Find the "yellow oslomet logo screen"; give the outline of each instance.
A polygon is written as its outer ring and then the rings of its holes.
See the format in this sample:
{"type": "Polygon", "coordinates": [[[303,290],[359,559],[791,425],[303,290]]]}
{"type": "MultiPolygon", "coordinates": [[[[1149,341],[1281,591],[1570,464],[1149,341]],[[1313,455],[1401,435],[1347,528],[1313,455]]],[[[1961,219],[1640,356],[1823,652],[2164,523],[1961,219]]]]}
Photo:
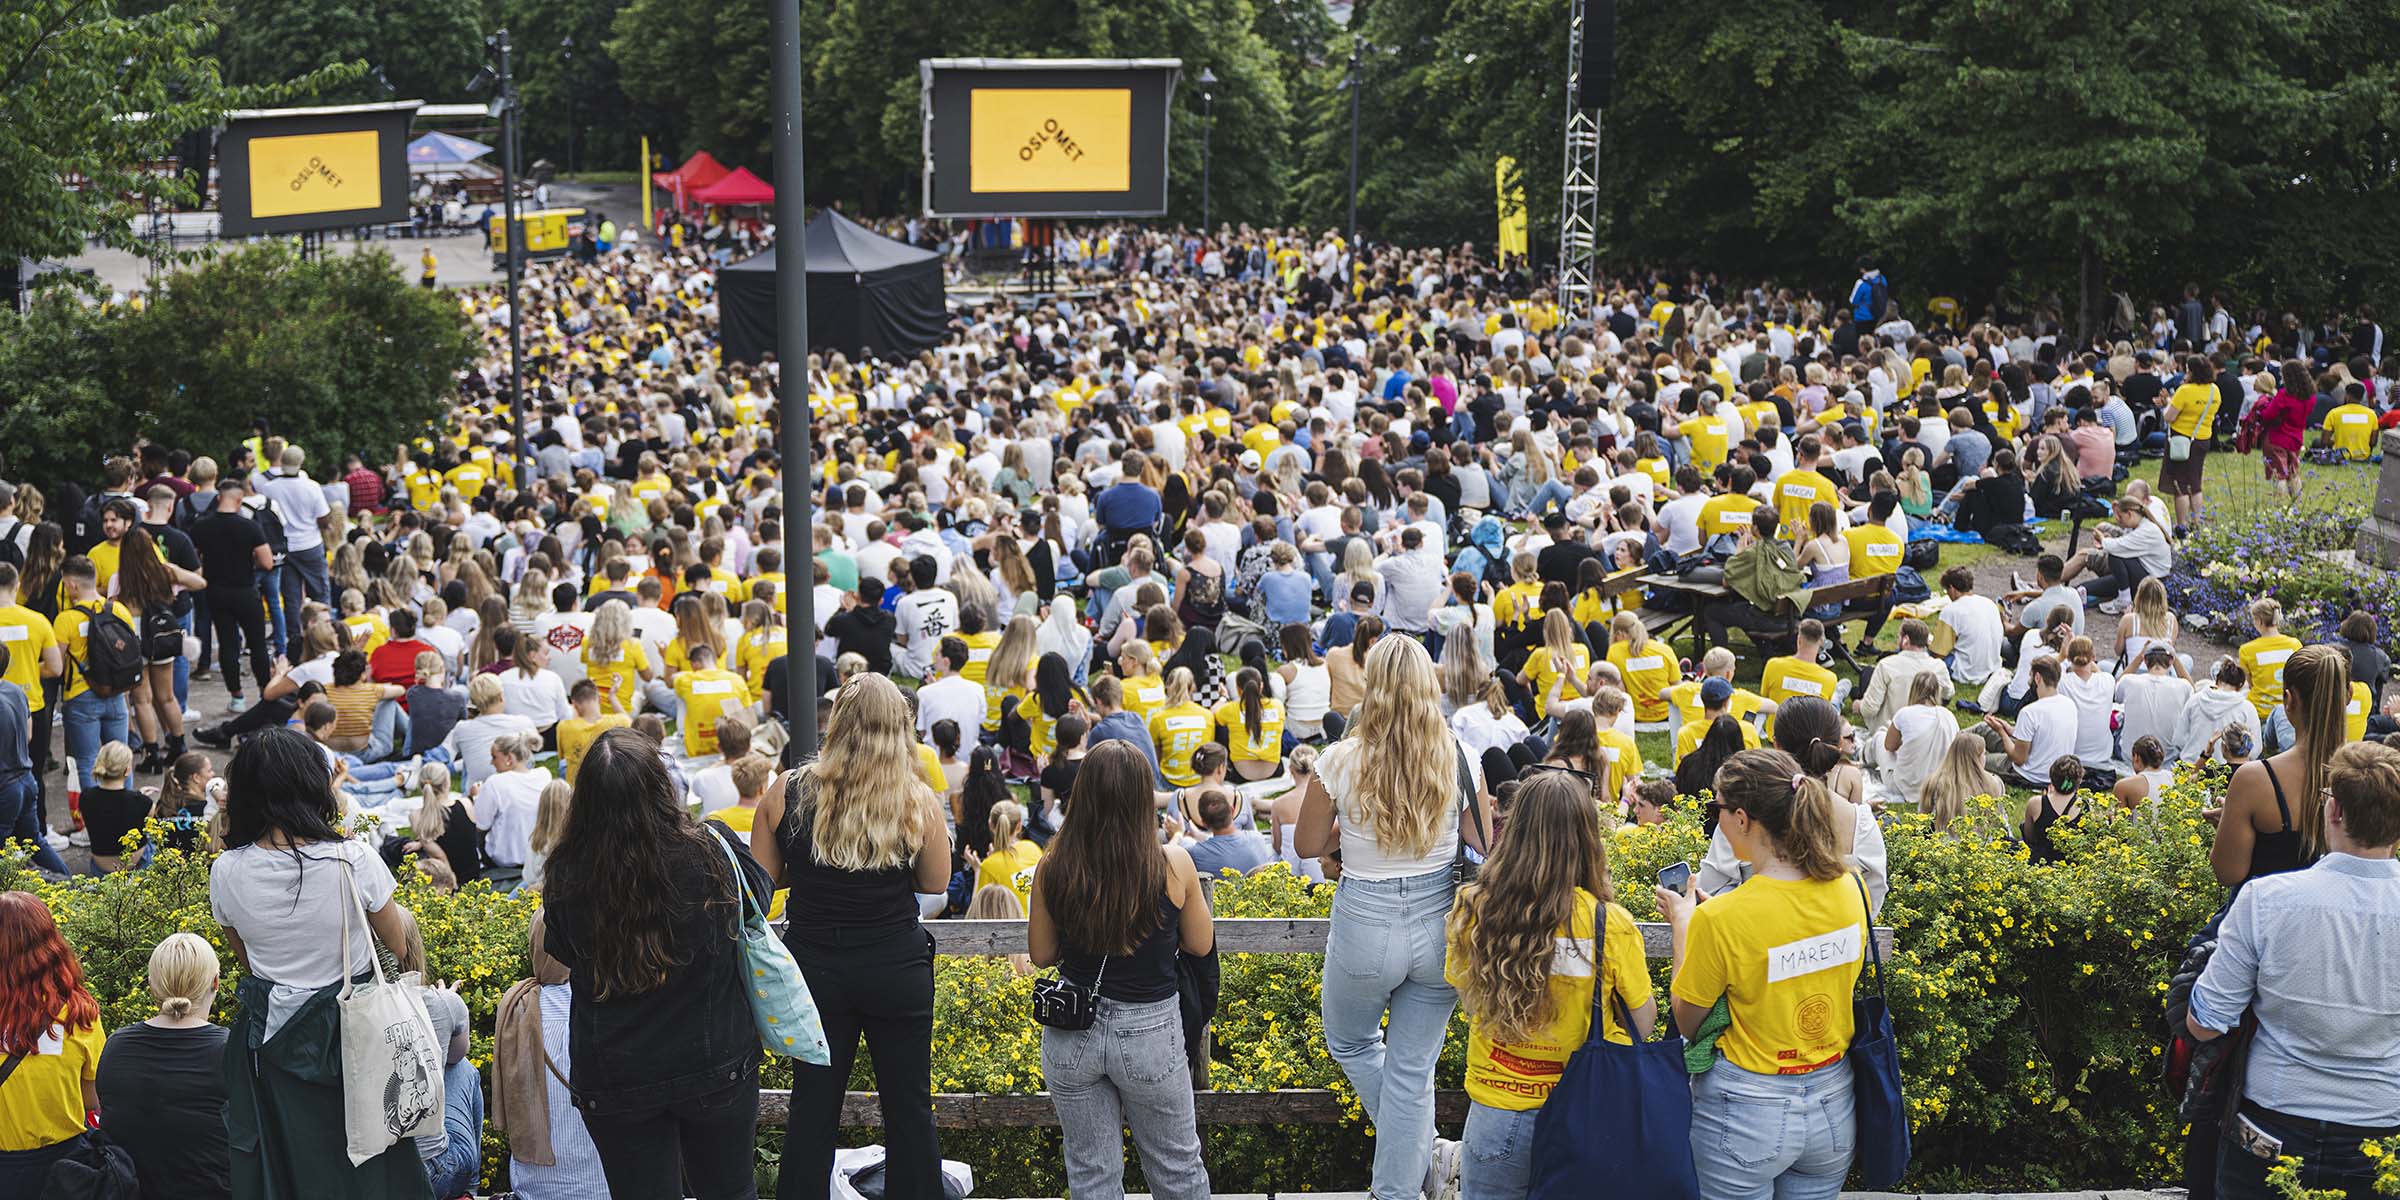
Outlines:
{"type": "Polygon", "coordinates": [[[251,215],[260,218],[377,208],[382,202],[378,132],[370,130],[254,138],[248,143],[251,215]]]}
{"type": "Polygon", "coordinates": [[[1130,89],[976,89],[970,93],[970,190],[979,193],[1116,192],[1130,189],[1131,95],[1130,89]]]}

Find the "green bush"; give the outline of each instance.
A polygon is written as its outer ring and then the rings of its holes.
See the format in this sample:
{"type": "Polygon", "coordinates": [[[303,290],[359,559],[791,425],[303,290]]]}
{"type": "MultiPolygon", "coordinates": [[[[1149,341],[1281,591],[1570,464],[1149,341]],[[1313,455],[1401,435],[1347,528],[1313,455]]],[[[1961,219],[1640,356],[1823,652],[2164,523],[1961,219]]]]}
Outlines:
{"type": "MultiPolygon", "coordinates": [[[[2161,993],[2185,942],[2221,901],[2208,865],[2203,783],[2183,781],[2154,813],[2126,814],[2096,796],[2082,825],[2055,832],[2068,861],[2041,867],[2003,838],[1941,835],[1914,813],[1885,818],[1893,887],[1881,920],[1897,929],[1888,985],[1917,1136],[1912,1191],[2062,1190],[2154,1184],[2175,1178],[2179,1127],[2156,1082],[2162,1050],[2161,993]]],[[[1211,1086],[1223,1091],[1326,1087],[1345,1098],[1352,1119],[1328,1128],[1216,1127],[1203,1131],[1213,1182],[1222,1191],[1346,1190],[1364,1186],[1372,1145],[1345,1078],[1323,1049],[1316,955],[1225,954],[1211,1086]]],[[[141,973],[151,946],[171,931],[190,930],[221,942],[207,905],[206,857],[163,853],[149,870],[97,880],[42,884],[14,857],[0,854],[0,886],[32,889],[49,903],[80,952],[111,1028],[152,1012],[141,973]]],[[[936,1092],[1040,1092],[1039,1031],[1029,1018],[1030,983],[999,958],[938,961],[933,1085],[936,1092]]],[[[502,992],[524,973],[524,929],[535,902],[474,887],[446,896],[411,878],[401,891],[424,931],[433,976],[458,981],[478,1024],[475,1061],[488,1064],[490,1016],[502,992]]],[[[973,1164],[985,1195],[1059,1195],[1064,1183],[1056,1130],[945,1131],[945,1155],[973,1164]]],[[[1696,859],[1703,847],[1696,815],[1687,804],[1668,825],[1617,830],[1610,848],[1619,901],[1642,920],[1657,917],[1648,884],[1661,865],[1696,859]]],[[[1216,911],[1226,917],[1323,917],[1332,892],[1308,888],[1280,868],[1217,886],[1216,911]]],[[[1438,1082],[1459,1086],[1464,1020],[1454,1023],[1438,1082]]],[[[760,1174],[770,1182],[783,1131],[767,1128],[760,1136],[760,1174]]],[[[1999,801],[1985,801],[1960,828],[2005,829],[1999,801]]],[[[487,1135],[488,1177],[498,1180],[505,1150],[487,1135]]],[[[788,1087],[789,1065],[770,1059],[765,1086],[788,1087]]],[[[872,1088],[872,1070],[862,1051],[852,1086],[872,1088]]],[[[874,1141],[874,1130],[853,1130],[851,1141],[874,1141]]],[[[1662,988],[1667,964],[1652,964],[1662,988]]]]}

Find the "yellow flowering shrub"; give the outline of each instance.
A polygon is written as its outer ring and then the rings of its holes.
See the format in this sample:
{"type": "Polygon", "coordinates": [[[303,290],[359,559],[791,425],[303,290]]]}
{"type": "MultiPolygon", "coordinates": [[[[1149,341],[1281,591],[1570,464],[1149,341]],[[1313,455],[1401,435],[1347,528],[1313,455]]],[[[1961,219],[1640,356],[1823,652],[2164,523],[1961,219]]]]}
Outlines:
{"type": "MultiPolygon", "coordinates": [[[[2186,779],[2170,789],[2157,811],[2124,815],[2103,797],[2089,797],[2083,823],[2052,831],[2068,861],[2038,866],[2002,834],[2012,823],[2002,801],[1983,801],[1948,835],[1913,813],[1884,817],[1892,888],[1880,920],[1898,930],[1888,983],[1917,1143],[1909,1190],[1986,1192],[2154,1185],[2177,1177],[2181,1130],[2157,1082],[2162,1048],[2161,995],[2186,942],[2223,901],[2206,862],[2211,830],[2199,817],[2208,782],[2186,779]]],[[[1323,1048],[1317,955],[1224,954],[1210,1084],[1220,1092],[1327,1087],[1343,1099],[1351,1119],[1330,1127],[1211,1126],[1202,1131],[1214,1185],[1223,1192],[1328,1191],[1363,1188],[1372,1146],[1348,1082],[1323,1048]]],[[[21,868],[21,855],[0,854],[0,887],[32,889],[49,903],[80,952],[111,1028],[152,1012],[142,974],[151,946],[177,929],[220,938],[207,906],[207,857],[162,853],[147,871],[48,885],[21,868]]],[[[998,959],[937,960],[933,1088],[938,1092],[1039,1093],[1040,1029],[1029,1018],[1031,984],[998,959]]],[[[458,981],[478,1027],[474,1055],[488,1064],[490,1019],[500,994],[525,972],[524,929],[536,900],[494,894],[485,885],[442,896],[405,871],[401,893],[424,929],[433,976],[458,981]]],[[[1065,1185],[1056,1130],[943,1130],[945,1155],[973,1164],[987,1195],[1058,1195],[1065,1185]]],[[[1657,919],[1650,886],[1659,868],[1703,853],[1696,805],[1685,803],[1665,826],[1619,828],[1609,836],[1616,899],[1641,920],[1657,919]]],[[[1333,895],[1276,867],[1216,886],[1216,912],[1223,917],[1325,917],[1333,895]]],[[[1461,1085],[1464,1019],[1455,1022],[1436,1078],[1441,1087],[1461,1085]]],[[[783,1130],[761,1129],[758,1166],[770,1186],[783,1130]]],[[[503,1178],[505,1147],[487,1135],[487,1183],[503,1178]]],[[[789,1064],[769,1059],[765,1086],[788,1087],[789,1064]]],[[[872,1066],[861,1050],[852,1086],[872,1089],[872,1066]]],[[[852,1130],[851,1141],[874,1141],[875,1130],[852,1130]]],[[[1651,964],[1663,988],[1668,964],[1651,964]]]]}
{"type": "MultiPolygon", "coordinates": [[[[2267,1182],[2269,1187],[2286,1200],[2346,1200],[2348,1193],[2342,1189],[2313,1189],[2305,1186],[2300,1177],[2303,1160],[2286,1154],[2269,1171],[2267,1182]]],[[[2376,1167],[2374,1190],[2379,1195],[2400,1196],[2400,1137],[2367,1141],[2360,1143],[2360,1150],[2376,1167]]]]}

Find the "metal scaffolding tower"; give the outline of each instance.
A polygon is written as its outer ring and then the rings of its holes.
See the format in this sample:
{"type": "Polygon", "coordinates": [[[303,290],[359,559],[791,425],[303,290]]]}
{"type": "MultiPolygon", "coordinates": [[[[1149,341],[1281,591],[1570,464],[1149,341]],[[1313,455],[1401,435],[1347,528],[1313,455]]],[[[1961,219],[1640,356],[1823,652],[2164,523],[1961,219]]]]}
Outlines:
{"type": "Polygon", "coordinates": [[[1594,316],[1599,200],[1598,185],[1600,133],[1599,110],[1582,107],[1587,9],[1587,0],[1573,0],[1568,35],[1565,97],[1566,111],[1562,180],[1558,298],[1564,316],[1569,320],[1594,316]]]}

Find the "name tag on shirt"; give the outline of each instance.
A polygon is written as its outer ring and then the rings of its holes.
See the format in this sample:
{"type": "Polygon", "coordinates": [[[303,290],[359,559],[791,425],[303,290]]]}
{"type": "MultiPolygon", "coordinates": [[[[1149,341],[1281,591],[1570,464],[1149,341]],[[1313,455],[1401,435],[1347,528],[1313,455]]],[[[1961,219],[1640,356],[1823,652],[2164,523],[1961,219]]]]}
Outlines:
{"type": "Polygon", "coordinates": [[[2342,419],[2342,423],[2346,425],[2356,425],[2373,424],[2374,418],[2368,414],[2347,414],[2342,419]]]}
{"type": "Polygon", "coordinates": [[[4,627],[0,627],[0,642],[16,642],[28,640],[30,636],[30,628],[22,625],[11,625],[4,627]]]}
{"type": "Polygon", "coordinates": [[[1627,672],[1652,671],[1663,669],[1666,661],[1660,656],[1651,655],[1628,659],[1626,666],[1627,672]]]}
{"type": "Polygon", "coordinates": [[[732,694],[734,684],[729,680],[706,680],[693,683],[691,690],[693,695],[709,695],[732,694]]]}
{"type": "Polygon", "coordinates": [[[992,652],[989,648],[971,648],[969,660],[971,664],[980,663],[987,663],[991,656],[992,652]]]}
{"type": "Polygon", "coordinates": [[[38,1040],[35,1054],[43,1056],[61,1056],[64,1051],[65,1029],[62,1023],[54,1023],[38,1040]]]}
{"type": "Polygon", "coordinates": [[[1896,559],[1902,557],[1903,547],[1897,544],[1875,544],[1865,547],[1867,557],[1879,559],[1896,559]]]}
{"type": "Polygon", "coordinates": [[[1859,961],[1863,947],[1858,926],[1849,926],[1838,930],[1773,947],[1767,951],[1767,983],[1772,983],[1859,961]]]}
{"type": "Polygon", "coordinates": [[[707,582],[706,587],[708,591],[719,594],[724,594],[728,589],[728,585],[724,580],[712,579],[707,582]]]}
{"type": "Polygon", "coordinates": [[[1589,978],[1594,974],[1596,954],[1595,939],[1556,937],[1554,941],[1554,955],[1550,970],[1552,977],[1589,978]]]}
{"type": "Polygon", "coordinates": [[[1600,748],[1605,759],[1613,766],[1618,762],[1621,748],[1614,746],[1605,746],[1600,748]]]}
{"type": "Polygon", "coordinates": [[[2260,666],[2278,666],[2286,662],[2290,657],[2292,652],[2287,648],[2259,653],[2257,660],[2260,666]]]}
{"type": "Polygon", "coordinates": [[[1813,499],[1817,496],[1816,490],[1812,485],[1800,484],[1786,484],[1783,491],[1788,497],[1813,499]]]}
{"type": "Polygon", "coordinates": [[[1210,723],[1210,718],[1186,715],[1167,718],[1165,728],[1171,732],[1182,732],[1206,729],[1210,723]]]}
{"type": "Polygon", "coordinates": [[[1794,694],[1822,697],[1824,693],[1822,686],[1817,680],[1788,677],[1781,682],[1783,689],[1794,694]]]}
{"type": "Polygon", "coordinates": [[[1156,706],[1164,703],[1164,692],[1162,688],[1139,688],[1136,692],[1137,699],[1145,706],[1156,706]]]}

